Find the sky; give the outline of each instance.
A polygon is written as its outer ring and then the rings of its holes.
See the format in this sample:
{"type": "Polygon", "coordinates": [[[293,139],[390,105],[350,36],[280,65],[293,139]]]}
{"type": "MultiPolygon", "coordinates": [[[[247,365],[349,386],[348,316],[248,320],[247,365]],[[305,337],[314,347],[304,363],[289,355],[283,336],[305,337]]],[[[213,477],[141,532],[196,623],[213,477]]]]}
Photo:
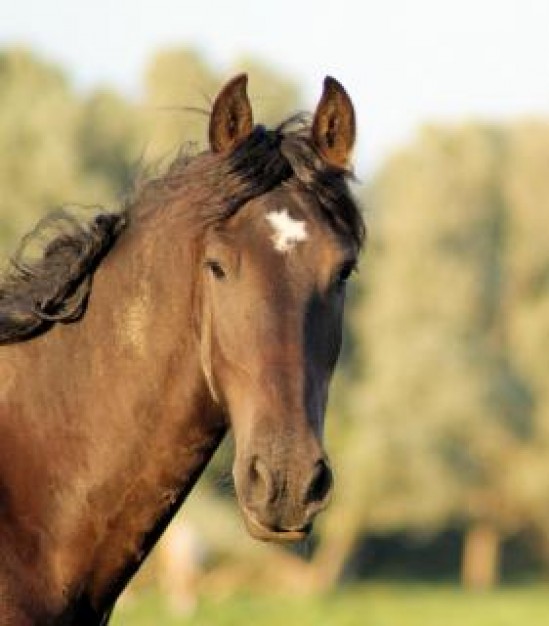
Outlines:
{"type": "Polygon", "coordinates": [[[251,54],[294,78],[303,88],[305,106],[312,110],[319,96],[324,75],[331,74],[343,83],[355,103],[359,131],[356,153],[356,170],[359,175],[371,173],[393,150],[412,138],[420,125],[433,122],[456,123],[471,119],[506,120],[528,116],[549,116],[549,0],[275,0],[95,0],[89,3],[72,0],[1,0],[0,5],[0,49],[15,44],[28,47],[50,60],[61,64],[76,88],[87,92],[104,83],[138,99],[146,64],[156,50],[173,46],[189,46],[199,50],[219,73],[228,72],[242,54],[251,54]]]}

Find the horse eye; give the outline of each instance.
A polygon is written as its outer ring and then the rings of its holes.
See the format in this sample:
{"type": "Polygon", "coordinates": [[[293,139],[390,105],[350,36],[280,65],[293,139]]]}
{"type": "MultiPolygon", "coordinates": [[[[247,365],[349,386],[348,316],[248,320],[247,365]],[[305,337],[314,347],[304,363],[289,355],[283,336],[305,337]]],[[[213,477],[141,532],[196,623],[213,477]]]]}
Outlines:
{"type": "Polygon", "coordinates": [[[205,261],[205,266],[210,270],[212,274],[215,278],[220,280],[225,278],[226,276],[224,269],[218,261],[211,259],[205,261]]]}
{"type": "Polygon", "coordinates": [[[346,283],[350,277],[355,268],[355,263],[352,261],[348,261],[343,264],[340,269],[337,275],[336,284],[337,286],[341,287],[345,286],[346,283]]]}

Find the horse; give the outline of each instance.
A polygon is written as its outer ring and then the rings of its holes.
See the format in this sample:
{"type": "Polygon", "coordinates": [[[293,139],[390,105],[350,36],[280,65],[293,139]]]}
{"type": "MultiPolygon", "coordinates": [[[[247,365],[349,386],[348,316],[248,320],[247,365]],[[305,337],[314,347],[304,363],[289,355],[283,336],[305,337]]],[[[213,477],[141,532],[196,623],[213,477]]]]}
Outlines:
{"type": "Polygon", "coordinates": [[[69,206],[43,219],[23,241],[0,282],[0,626],[95,626],[107,624],[116,601],[190,491],[230,427],[235,439],[233,474],[237,501],[249,533],[262,541],[296,541],[308,536],[314,516],[328,504],[333,476],[323,444],[323,425],[329,384],[340,349],[346,282],[355,268],[366,228],[349,187],[351,153],[355,139],[355,114],[351,100],[337,80],[327,76],[313,116],[294,116],[272,130],[255,124],[247,92],[247,77],[244,73],[230,80],[215,98],[209,120],[209,150],[193,155],[180,154],[164,173],[142,183],[120,210],[88,208],[77,215],[69,206]]]}

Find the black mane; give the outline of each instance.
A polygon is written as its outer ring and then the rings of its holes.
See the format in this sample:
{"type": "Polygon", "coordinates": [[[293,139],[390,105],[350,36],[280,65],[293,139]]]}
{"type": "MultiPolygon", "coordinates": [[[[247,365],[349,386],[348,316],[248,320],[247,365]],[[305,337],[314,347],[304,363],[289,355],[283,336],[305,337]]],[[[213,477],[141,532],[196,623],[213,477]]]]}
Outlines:
{"type": "Polygon", "coordinates": [[[134,192],[133,197],[121,212],[107,212],[98,208],[78,209],[63,209],[43,218],[23,240],[6,274],[0,278],[0,345],[22,341],[46,332],[56,322],[68,323],[80,319],[84,314],[91,289],[93,275],[100,262],[111,249],[129,221],[145,215],[153,215],[157,220],[167,213],[159,208],[186,200],[186,217],[200,229],[228,218],[248,201],[263,194],[290,179],[294,179],[318,199],[326,217],[335,228],[344,231],[359,248],[363,245],[366,229],[360,212],[348,189],[349,172],[328,166],[314,148],[310,139],[310,127],[303,116],[295,116],[272,131],[258,125],[248,138],[228,157],[208,153],[191,157],[185,154],[177,158],[163,176],[147,181],[134,192]]]}
{"type": "Polygon", "coordinates": [[[67,323],[79,319],[84,313],[91,288],[93,273],[104,256],[108,253],[127,221],[125,212],[117,213],[98,212],[96,208],[76,209],[64,208],[44,217],[31,232],[24,237],[5,275],[0,281],[0,344],[12,343],[33,337],[48,329],[56,322],[67,323]]]}

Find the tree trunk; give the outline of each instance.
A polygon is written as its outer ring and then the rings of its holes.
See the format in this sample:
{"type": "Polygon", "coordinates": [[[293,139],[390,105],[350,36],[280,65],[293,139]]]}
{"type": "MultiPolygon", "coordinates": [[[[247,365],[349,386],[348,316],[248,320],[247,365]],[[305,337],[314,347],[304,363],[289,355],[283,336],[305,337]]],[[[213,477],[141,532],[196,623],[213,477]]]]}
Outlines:
{"type": "Polygon", "coordinates": [[[354,526],[347,528],[341,528],[339,533],[324,537],[320,546],[310,565],[314,587],[318,591],[326,591],[335,587],[342,577],[345,565],[352,553],[352,551],[360,535],[360,526],[354,526]]]}
{"type": "Polygon", "coordinates": [[[463,585],[467,588],[479,591],[489,589],[495,586],[499,580],[500,552],[501,537],[496,526],[488,522],[476,522],[465,531],[462,558],[462,569],[461,576],[463,585]]]}

